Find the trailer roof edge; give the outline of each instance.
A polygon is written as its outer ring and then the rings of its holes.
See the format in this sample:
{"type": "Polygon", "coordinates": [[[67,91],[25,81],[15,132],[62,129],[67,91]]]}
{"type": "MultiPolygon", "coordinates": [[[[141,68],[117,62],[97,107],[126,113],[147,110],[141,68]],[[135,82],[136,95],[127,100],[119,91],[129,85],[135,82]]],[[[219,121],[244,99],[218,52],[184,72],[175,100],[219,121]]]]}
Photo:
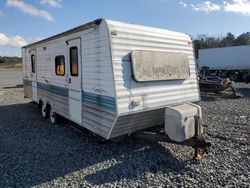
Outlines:
{"type": "Polygon", "coordinates": [[[60,38],[60,37],[75,33],[92,27],[96,25],[99,25],[103,20],[104,19],[100,18],[95,20],[91,22],[89,22],[87,23],[74,28],[61,33],[55,35],[39,41],[32,43],[22,47],[23,48],[31,47],[32,46],[42,44],[42,43],[50,41],[56,39],[60,38]]]}

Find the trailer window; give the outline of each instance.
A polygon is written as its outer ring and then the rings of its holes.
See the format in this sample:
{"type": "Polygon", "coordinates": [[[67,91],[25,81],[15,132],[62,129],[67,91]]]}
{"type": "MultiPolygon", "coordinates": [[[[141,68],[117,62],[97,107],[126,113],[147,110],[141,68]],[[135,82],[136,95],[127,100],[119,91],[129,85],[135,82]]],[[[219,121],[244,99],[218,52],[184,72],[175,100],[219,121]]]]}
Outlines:
{"type": "Polygon", "coordinates": [[[35,73],[35,55],[33,53],[31,56],[31,65],[32,73],[35,73]]]}
{"type": "Polygon", "coordinates": [[[78,50],[76,46],[72,47],[70,49],[70,70],[71,76],[78,76],[78,50]]]}
{"type": "Polygon", "coordinates": [[[65,57],[62,55],[58,56],[56,56],[55,59],[55,71],[56,75],[60,76],[64,76],[65,74],[65,57]]]}

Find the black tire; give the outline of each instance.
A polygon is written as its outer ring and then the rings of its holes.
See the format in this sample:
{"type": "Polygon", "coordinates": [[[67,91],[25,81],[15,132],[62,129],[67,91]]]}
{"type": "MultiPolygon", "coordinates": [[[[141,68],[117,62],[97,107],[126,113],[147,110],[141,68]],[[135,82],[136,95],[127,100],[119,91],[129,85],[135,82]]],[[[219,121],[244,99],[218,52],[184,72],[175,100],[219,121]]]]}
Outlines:
{"type": "Polygon", "coordinates": [[[41,110],[43,103],[42,101],[39,101],[38,106],[38,111],[41,112],[41,110]]]}
{"type": "Polygon", "coordinates": [[[239,79],[239,75],[235,72],[231,72],[230,74],[229,72],[229,79],[232,81],[237,81],[239,79]]]}
{"type": "Polygon", "coordinates": [[[51,106],[49,109],[49,118],[51,123],[53,124],[57,124],[59,121],[59,115],[54,112],[51,106]]]}
{"type": "Polygon", "coordinates": [[[49,114],[48,111],[48,105],[45,103],[43,103],[41,109],[41,113],[42,117],[46,118],[47,119],[49,114]]]}

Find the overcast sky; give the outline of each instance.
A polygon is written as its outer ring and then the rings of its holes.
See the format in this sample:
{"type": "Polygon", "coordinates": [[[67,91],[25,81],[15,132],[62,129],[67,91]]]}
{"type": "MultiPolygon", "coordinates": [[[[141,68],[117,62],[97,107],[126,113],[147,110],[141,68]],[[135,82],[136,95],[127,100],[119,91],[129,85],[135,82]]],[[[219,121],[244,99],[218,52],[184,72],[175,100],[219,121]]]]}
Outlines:
{"type": "Polygon", "coordinates": [[[209,1],[195,0],[0,0],[0,56],[6,55],[13,56],[20,56],[20,47],[27,44],[50,36],[99,18],[105,18],[132,23],[158,27],[187,33],[195,37],[199,34],[206,34],[210,36],[222,36],[229,32],[238,35],[244,32],[250,31],[250,0],[213,0],[209,1]]]}

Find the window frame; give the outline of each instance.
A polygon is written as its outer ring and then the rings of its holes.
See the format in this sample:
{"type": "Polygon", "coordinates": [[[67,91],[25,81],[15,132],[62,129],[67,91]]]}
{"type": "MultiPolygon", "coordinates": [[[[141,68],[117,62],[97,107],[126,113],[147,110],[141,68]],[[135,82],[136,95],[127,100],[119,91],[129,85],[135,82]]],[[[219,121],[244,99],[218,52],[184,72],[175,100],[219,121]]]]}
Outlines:
{"type": "Polygon", "coordinates": [[[70,58],[69,56],[70,62],[70,75],[74,77],[77,77],[79,74],[79,69],[78,62],[79,64],[78,55],[78,47],[76,46],[72,46],[71,48],[70,46],[69,53],[70,58]],[[77,63],[77,74],[73,74],[72,71],[72,64],[73,66],[72,61],[72,55],[71,50],[74,50],[72,49],[76,49],[77,60],[76,65],[77,63]]]}
{"type": "Polygon", "coordinates": [[[32,73],[35,73],[36,71],[35,66],[36,68],[36,65],[35,54],[31,54],[31,69],[32,73]]]}
{"type": "MultiPolygon", "coordinates": [[[[65,76],[65,71],[66,73],[65,68],[65,56],[63,55],[59,55],[55,56],[55,72],[56,76],[65,76]],[[63,57],[63,61],[64,73],[62,74],[57,74],[57,62],[58,64],[57,60],[59,57],[59,61],[61,57],[62,59],[63,57]]],[[[60,63],[60,61],[58,62],[60,63]]]]}

